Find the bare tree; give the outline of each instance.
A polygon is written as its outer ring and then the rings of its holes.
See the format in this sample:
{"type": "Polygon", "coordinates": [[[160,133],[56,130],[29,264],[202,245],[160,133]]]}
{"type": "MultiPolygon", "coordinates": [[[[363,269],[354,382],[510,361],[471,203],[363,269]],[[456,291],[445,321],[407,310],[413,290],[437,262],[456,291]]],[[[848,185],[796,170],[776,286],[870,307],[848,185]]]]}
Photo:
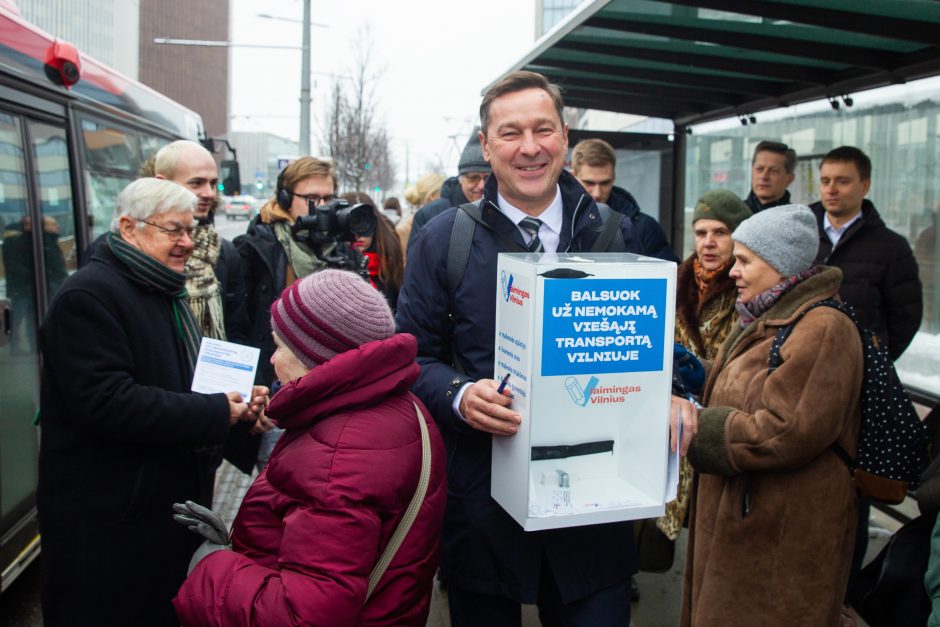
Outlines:
{"type": "Polygon", "coordinates": [[[373,68],[372,41],[368,28],[364,27],[360,30],[353,56],[354,64],[349,81],[339,81],[334,84],[330,99],[326,123],[322,125],[325,135],[321,143],[321,149],[330,154],[333,160],[340,189],[347,191],[371,191],[377,187],[383,190],[389,189],[395,182],[395,166],[391,154],[388,135],[383,122],[377,114],[376,90],[382,72],[373,68]]]}

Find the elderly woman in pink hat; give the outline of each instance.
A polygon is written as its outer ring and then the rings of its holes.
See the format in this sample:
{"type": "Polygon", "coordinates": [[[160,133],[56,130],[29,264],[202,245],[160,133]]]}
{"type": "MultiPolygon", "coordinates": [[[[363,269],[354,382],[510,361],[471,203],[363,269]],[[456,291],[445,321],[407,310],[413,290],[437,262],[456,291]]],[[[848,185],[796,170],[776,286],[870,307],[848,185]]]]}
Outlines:
{"type": "Polygon", "coordinates": [[[443,442],[424,405],[408,391],[418,375],[415,338],[407,334],[396,334],[392,314],[382,294],[351,272],[325,269],[290,285],[270,309],[276,351],[270,360],[283,386],[272,398],[266,414],[285,430],[267,465],[246,494],[233,525],[229,546],[224,526],[208,512],[180,507],[181,519],[211,538],[194,557],[194,566],[174,602],[183,625],[424,625],[427,619],[446,495],[445,464],[443,442]]]}

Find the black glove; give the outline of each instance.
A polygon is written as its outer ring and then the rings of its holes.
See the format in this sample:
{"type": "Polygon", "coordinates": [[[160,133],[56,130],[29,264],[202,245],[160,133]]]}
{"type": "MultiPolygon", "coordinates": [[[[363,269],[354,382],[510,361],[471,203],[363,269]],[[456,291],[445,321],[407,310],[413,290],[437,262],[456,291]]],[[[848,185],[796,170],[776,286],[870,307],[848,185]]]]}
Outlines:
{"type": "Polygon", "coordinates": [[[701,394],[705,381],[705,373],[704,368],[699,360],[680,343],[674,343],[674,361],[675,367],[678,371],[682,383],[687,391],[695,395],[701,394]]]}

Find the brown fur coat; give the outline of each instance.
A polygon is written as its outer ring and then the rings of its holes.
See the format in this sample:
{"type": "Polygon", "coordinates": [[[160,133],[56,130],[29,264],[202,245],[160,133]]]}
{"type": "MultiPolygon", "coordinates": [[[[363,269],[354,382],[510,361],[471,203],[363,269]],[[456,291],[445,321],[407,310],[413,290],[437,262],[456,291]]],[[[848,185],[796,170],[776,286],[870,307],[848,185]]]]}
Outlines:
{"type": "Polygon", "coordinates": [[[720,347],[738,320],[738,316],[735,309],[736,289],[734,281],[729,277],[730,265],[719,273],[700,297],[694,274],[694,253],[680,265],[677,274],[677,289],[675,341],[682,344],[701,360],[711,362],[715,357],[720,347]]]}
{"type": "Polygon", "coordinates": [[[768,376],[768,356],[776,329],[791,322],[808,304],[837,293],[842,273],[837,268],[827,268],[796,286],[759,319],[742,330],[737,325],[720,350],[707,384],[698,432],[688,456],[696,471],[680,625],[687,626],[837,626],[853,547],[857,497],[845,464],[828,448],[834,441],[854,455],[859,427],[859,398],[862,374],[862,350],[858,332],[847,316],[830,307],[815,308],[802,318],[781,350],[782,365],[768,376]]]}

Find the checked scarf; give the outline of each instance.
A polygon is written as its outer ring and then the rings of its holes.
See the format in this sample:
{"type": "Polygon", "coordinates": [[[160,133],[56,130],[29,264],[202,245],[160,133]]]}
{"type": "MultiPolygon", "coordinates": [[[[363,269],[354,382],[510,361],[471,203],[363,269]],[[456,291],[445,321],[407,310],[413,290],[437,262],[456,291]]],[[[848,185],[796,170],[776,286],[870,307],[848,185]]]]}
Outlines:
{"type": "Polygon", "coordinates": [[[111,250],[126,266],[132,279],[138,283],[162,293],[171,299],[175,327],[179,341],[185,351],[191,374],[194,370],[201,341],[201,335],[193,315],[187,303],[187,292],[185,288],[186,275],[173,270],[124,241],[120,236],[110,232],[107,239],[111,250]]]}
{"type": "Polygon", "coordinates": [[[211,225],[198,225],[193,233],[194,251],[185,265],[187,278],[185,286],[188,296],[188,303],[203,336],[223,340],[227,339],[225,331],[222,296],[222,289],[215,274],[215,268],[220,255],[220,237],[211,225]]]}

